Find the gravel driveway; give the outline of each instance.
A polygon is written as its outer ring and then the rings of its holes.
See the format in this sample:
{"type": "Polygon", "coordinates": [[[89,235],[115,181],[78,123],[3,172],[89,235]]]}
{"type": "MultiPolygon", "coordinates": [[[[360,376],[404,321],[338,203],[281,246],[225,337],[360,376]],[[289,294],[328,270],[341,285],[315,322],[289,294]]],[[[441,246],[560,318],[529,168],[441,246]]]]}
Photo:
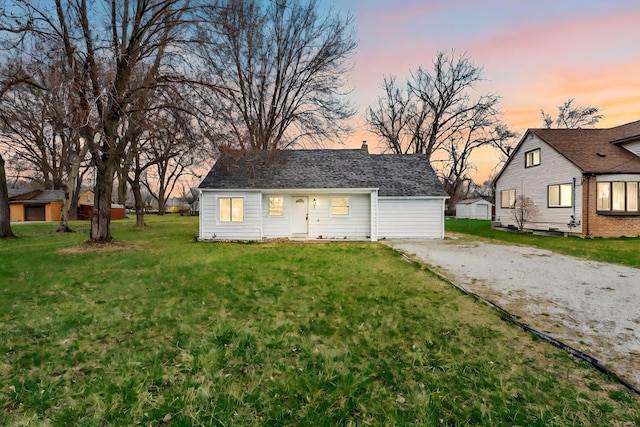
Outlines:
{"type": "Polygon", "coordinates": [[[519,316],[522,322],[551,336],[595,358],[634,386],[640,387],[640,269],[584,260],[535,248],[468,241],[454,235],[446,240],[423,241],[391,240],[384,242],[408,254],[413,254],[458,284],[519,316]]]}

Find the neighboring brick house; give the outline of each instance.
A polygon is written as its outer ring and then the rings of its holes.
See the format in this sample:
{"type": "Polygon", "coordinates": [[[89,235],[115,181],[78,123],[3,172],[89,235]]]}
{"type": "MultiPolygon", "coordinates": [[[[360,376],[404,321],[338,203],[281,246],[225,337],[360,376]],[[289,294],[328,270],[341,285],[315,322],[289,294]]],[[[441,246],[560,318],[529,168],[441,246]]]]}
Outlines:
{"type": "Polygon", "coordinates": [[[517,196],[524,195],[532,199],[539,211],[537,215],[525,224],[525,228],[537,230],[554,230],[596,237],[640,236],[640,120],[627,124],[607,129],[529,129],[525,134],[494,181],[496,200],[496,219],[505,226],[514,225],[513,206],[517,196]]]}

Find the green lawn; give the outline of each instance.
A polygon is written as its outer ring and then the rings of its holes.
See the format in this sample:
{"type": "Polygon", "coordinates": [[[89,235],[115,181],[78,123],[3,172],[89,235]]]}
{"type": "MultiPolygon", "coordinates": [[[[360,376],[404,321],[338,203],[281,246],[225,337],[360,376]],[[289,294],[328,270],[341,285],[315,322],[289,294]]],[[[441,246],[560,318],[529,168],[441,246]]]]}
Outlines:
{"type": "Polygon", "coordinates": [[[171,216],[163,218],[149,217],[147,230],[134,229],[132,220],[113,223],[114,236],[125,246],[103,251],[78,251],[78,246],[87,236],[87,224],[73,223],[79,233],[58,235],[53,224],[21,225],[13,228],[21,238],[0,241],[0,425],[158,426],[319,425],[631,426],[640,424],[640,402],[638,397],[598,371],[503,321],[495,311],[456,290],[384,245],[367,243],[254,244],[194,242],[198,218],[171,216]]]}
{"type": "Polygon", "coordinates": [[[524,233],[491,229],[491,221],[466,219],[447,218],[445,222],[445,231],[466,234],[503,243],[526,245],[550,250],[558,253],[575,256],[597,261],[620,264],[640,268],[640,237],[632,238],[602,238],[586,239],[575,236],[570,237],[554,236],[540,236],[524,233]]]}

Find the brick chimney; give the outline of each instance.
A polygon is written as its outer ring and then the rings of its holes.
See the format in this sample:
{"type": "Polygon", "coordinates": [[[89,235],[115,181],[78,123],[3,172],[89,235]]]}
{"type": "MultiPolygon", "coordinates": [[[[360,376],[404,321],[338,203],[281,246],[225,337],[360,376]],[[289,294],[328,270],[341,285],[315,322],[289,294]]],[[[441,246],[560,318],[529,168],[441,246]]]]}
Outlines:
{"type": "Polygon", "coordinates": [[[363,140],[362,143],[361,150],[362,150],[368,153],[368,146],[366,140],[363,140]]]}

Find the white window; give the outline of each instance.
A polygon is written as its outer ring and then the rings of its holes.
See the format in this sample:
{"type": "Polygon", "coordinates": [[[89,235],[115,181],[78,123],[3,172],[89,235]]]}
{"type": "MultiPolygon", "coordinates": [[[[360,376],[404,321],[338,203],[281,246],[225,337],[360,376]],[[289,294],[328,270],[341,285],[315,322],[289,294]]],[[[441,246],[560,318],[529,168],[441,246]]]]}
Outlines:
{"type": "Polygon", "coordinates": [[[529,167],[536,166],[540,164],[540,149],[534,149],[536,150],[529,151],[525,153],[525,167],[529,167]]]}
{"type": "Polygon", "coordinates": [[[501,204],[501,208],[514,208],[516,199],[516,190],[514,189],[510,189],[508,190],[502,190],[500,193],[501,204]]]}
{"type": "Polygon", "coordinates": [[[219,218],[220,222],[244,222],[244,198],[219,198],[219,218]]]}
{"type": "Polygon", "coordinates": [[[548,188],[548,207],[572,207],[572,194],[573,186],[570,182],[569,184],[549,185],[548,188]]]}
{"type": "Polygon", "coordinates": [[[268,212],[269,216],[283,216],[284,212],[284,196],[270,196],[268,199],[268,212]]]}
{"type": "Polygon", "coordinates": [[[610,210],[610,183],[606,182],[597,183],[597,210],[602,211],[606,211],[610,210]]]}
{"type": "Polygon", "coordinates": [[[597,210],[601,212],[606,211],[625,213],[639,213],[639,202],[640,196],[639,189],[640,183],[636,182],[599,182],[597,185],[597,210]]]}
{"type": "Polygon", "coordinates": [[[336,215],[341,216],[350,214],[350,197],[331,197],[331,215],[336,215]]]}
{"type": "Polygon", "coordinates": [[[632,212],[639,212],[639,185],[640,183],[636,182],[627,182],[627,211],[632,212]]]}

